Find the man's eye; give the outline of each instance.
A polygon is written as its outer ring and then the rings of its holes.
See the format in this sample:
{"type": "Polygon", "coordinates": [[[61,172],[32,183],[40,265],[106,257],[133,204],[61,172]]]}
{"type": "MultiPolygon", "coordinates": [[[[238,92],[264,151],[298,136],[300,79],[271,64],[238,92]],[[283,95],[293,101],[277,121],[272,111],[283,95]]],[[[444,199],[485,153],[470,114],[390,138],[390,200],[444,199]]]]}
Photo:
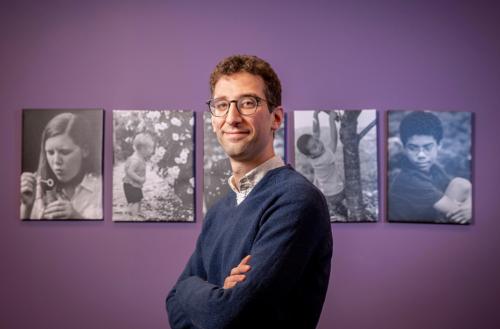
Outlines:
{"type": "Polygon", "coordinates": [[[240,106],[243,108],[254,108],[256,105],[256,101],[253,99],[249,98],[245,98],[240,101],[240,106]]]}
{"type": "Polygon", "coordinates": [[[60,153],[63,155],[67,155],[71,153],[71,150],[60,150],[60,153]]]}
{"type": "Polygon", "coordinates": [[[46,150],[46,153],[51,156],[54,155],[54,151],[52,150],[46,150]]]}
{"type": "Polygon", "coordinates": [[[226,110],[227,108],[228,103],[226,102],[217,102],[214,104],[214,108],[218,110],[226,110]]]}

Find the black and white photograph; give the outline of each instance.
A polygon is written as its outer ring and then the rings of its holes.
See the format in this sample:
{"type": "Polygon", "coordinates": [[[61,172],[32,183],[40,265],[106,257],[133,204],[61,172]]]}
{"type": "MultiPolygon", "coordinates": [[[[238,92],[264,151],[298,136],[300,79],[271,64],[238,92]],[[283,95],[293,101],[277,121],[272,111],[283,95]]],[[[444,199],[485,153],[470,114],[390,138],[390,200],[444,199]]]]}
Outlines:
{"type": "Polygon", "coordinates": [[[325,196],[329,209],[331,222],[376,222],[378,218],[378,177],[377,146],[377,111],[370,109],[361,110],[318,110],[294,111],[295,157],[295,168],[321,190],[325,196]]]}
{"type": "Polygon", "coordinates": [[[113,175],[113,221],[134,222],[194,222],[194,212],[195,180],[194,173],[194,113],[190,111],[146,110],[113,110],[113,146],[114,152],[113,175]]]}
{"type": "MultiPolygon", "coordinates": [[[[204,181],[203,214],[222,196],[230,191],[228,180],[232,173],[229,159],[220,145],[216,135],[213,131],[211,123],[211,114],[208,112],[204,112],[203,121],[204,119],[204,181]]],[[[276,132],[274,142],[275,153],[285,161],[285,138],[286,116],[283,124],[276,132]]]]}
{"type": "Polygon", "coordinates": [[[470,224],[472,219],[472,189],[471,174],[472,152],[471,147],[472,112],[413,111],[394,110],[388,112],[388,137],[387,144],[388,154],[387,165],[388,170],[387,177],[388,198],[387,203],[388,222],[410,222],[456,224],[470,224]]]}
{"type": "Polygon", "coordinates": [[[24,109],[22,113],[22,163],[20,183],[20,194],[21,198],[20,215],[21,220],[103,220],[102,180],[103,120],[103,109],[24,109]]]}

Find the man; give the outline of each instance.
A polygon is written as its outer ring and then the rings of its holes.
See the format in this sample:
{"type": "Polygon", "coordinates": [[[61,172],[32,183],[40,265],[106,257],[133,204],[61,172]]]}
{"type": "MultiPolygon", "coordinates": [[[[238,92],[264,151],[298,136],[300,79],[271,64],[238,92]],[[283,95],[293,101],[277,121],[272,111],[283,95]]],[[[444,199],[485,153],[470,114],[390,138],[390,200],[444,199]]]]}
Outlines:
{"type": "Polygon", "coordinates": [[[230,159],[233,174],[229,180],[231,191],[208,210],[195,250],[179,279],[167,297],[166,303],[170,324],[173,329],[184,328],[315,328],[327,292],[332,251],[332,238],[326,201],[319,190],[275,155],[273,147],[274,134],[283,121],[284,114],[281,105],[281,83],[268,63],[254,56],[232,56],[221,61],[212,72],[210,82],[212,97],[208,103],[212,116],[212,125],[219,142],[230,159]]]}

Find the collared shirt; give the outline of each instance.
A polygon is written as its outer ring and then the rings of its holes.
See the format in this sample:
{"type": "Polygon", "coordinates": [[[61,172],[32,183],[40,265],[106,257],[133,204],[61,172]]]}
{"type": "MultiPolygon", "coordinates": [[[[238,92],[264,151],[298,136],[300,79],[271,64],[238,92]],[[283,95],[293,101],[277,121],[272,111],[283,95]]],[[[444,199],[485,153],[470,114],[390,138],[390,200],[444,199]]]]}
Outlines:
{"type": "Polygon", "coordinates": [[[233,174],[228,180],[229,186],[236,194],[236,200],[238,205],[241,204],[248,195],[261,179],[265,176],[268,171],[281,167],[285,165],[281,157],[275,155],[275,156],[266,161],[252,170],[245,174],[237,184],[235,184],[233,174]]]}
{"type": "MultiPolygon", "coordinates": [[[[74,193],[71,199],[69,200],[74,210],[81,215],[81,218],[66,218],[69,219],[102,219],[102,177],[91,174],[86,174],[79,185],[75,189],[74,193]]],[[[43,196],[37,194],[37,199],[35,200],[31,214],[30,219],[41,219],[45,208],[45,201],[43,196]]],[[[69,199],[61,193],[56,193],[56,195],[51,197],[54,199],[58,199],[56,198],[69,199]]]]}

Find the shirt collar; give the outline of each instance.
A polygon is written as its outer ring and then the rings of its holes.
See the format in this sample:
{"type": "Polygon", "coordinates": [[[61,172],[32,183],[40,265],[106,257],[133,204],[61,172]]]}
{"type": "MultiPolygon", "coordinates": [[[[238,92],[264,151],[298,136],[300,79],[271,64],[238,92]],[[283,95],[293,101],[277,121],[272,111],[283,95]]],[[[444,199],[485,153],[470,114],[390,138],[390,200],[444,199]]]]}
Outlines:
{"type": "Polygon", "coordinates": [[[234,182],[234,174],[228,180],[229,185],[232,190],[236,193],[237,199],[237,204],[240,204],[257,184],[270,170],[284,166],[284,163],[280,156],[275,156],[266,161],[253,169],[244,175],[236,185],[234,182]]]}
{"type": "Polygon", "coordinates": [[[82,188],[87,190],[91,192],[94,192],[96,188],[96,181],[97,177],[94,177],[96,176],[90,174],[86,174],[77,188],[82,188]]]}

